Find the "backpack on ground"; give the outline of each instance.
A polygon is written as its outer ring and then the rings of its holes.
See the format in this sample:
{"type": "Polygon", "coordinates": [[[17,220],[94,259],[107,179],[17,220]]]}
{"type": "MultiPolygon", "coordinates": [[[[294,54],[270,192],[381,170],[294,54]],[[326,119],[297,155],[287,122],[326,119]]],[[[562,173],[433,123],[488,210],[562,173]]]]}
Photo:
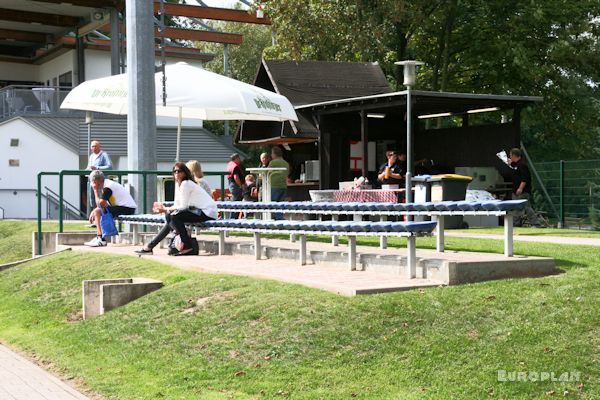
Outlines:
{"type": "MultiPolygon", "coordinates": [[[[174,235],[170,240],[168,246],[168,255],[175,255],[179,254],[179,252],[183,247],[183,243],[181,239],[180,235],[174,235]]],[[[192,237],[191,239],[192,243],[192,251],[184,255],[199,255],[199,246],[196,238],[192,237]]]]}

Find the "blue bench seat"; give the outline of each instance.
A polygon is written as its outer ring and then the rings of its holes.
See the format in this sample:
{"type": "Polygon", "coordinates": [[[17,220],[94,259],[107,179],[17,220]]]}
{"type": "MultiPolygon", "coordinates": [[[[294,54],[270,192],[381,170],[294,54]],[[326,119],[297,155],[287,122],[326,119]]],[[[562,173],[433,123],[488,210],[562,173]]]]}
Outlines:
{"type": "MultiPolygon", "coordinates": [[[[306,264],[307,253],[306,246],[306,234],[328,234],[334,236],[348,236],[349,255],[348,259],[350,270],[356,269],[356,236],[403,236],[408,238],[407,247],[407,266],[408,278],[416,278],[416,237],[430,234],[436,226],[436,222],[402,222],[382,221],[378,222],[360,221],[313,221],[234,219],[219,219],[196,223],[191,223],[187,226],[219,232],[219,254],[224,254],[225,236],[225,231],[252,232],[254,236],[255,257],[260,260],[261,254],[261,244],[260,237],[261,233],[286,233],[300,235],[300,265],[306,264]]],[[[161,225],[166,222],[163,214],[139,214],[137,215],[120,215],[116,219],[134,226],[134,242],[137,242],[137,225],[161,225]]]]}
{"type": "Polygon", "coordinates": [[[344,214],[360,213],[365,214],[372,212],[405,215],[413,213],[430,213],[434,216],[438,213],[449,213],[472,212],[486,214],[501,212],[509,212],[523,210],[528,200],[496,200],[483,202],[469,201],[452,201],[413,203],[346,202],[251,202],[228,201],[216,202],[220,211],[243,211],[250,210],[254,212],[277,210],[292,213],[317,213],[322,212],[344,214]]]}
{"type": "MultiPolygon", "coordinates": [[[[264,230],[281,231],[330,232],[341,232],[350,234],[357,233],[389,233],[424,234],[431,233],[436,226],[436,222],[399,222],[383,221],[379,222],[359,221],[303,221],[283,220],[279,221],[269,220],[239,219],[220,219],[188,224],[197,228],[214,229],[264,230]]],[[[165,224],[164,214],[139,214],[137,215],[122,215],[118,216],[119,221],[149,224],[165,224]]]]}

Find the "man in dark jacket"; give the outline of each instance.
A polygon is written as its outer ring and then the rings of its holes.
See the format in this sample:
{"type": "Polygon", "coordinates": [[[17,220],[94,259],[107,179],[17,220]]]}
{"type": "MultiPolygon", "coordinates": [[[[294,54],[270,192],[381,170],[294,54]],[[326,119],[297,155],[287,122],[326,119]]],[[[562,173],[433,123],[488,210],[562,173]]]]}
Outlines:
{"type": "Polygon", "coordinates": [[[383,184],[395,184],[399,186],[399,188],[404,188],[406,171],[406,156],[403,152],[399,154],[395,151],[387,151],[386,154],[387,162],[380,166],[377,179],[383,184]]]}
{"type": "Polygon", "coordinates": [[[530,226],[539,227],[540,225],[536,214],[531,206],[531,202],[532,198],[531,193],[532,184],[531,179],[531,175],[528,167],[523,163],[522,158],[521,150],[517,148],[510,149],[510,166],[513,170],[512,181],[512,200],[525,199],[529,201],[525,209],[525,216],[521,215],[515,222],[515,226],[521,226],[524,219],[526,218],[530,226]]]}

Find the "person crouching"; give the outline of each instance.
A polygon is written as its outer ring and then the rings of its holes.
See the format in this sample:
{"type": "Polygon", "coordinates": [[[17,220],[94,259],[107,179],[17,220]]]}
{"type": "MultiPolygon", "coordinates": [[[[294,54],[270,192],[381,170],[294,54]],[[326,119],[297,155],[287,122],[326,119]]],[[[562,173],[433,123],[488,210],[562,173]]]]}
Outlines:
{"type": "Polygon", "coordinates": [[[100,222],[102,213],[101,208],[106,208],[112,215],[114,219],[120,215],[130,215],[134,214],[137,206],[134,200],[128,191],[119,183],[106,178],[101,170],[97,169],[91,172],[89,176],[90,183],[93,193],[96,206],[90,213],[89,222],[97,229],[97,237],[89,241],[84,243],[88,247],[103,247],[107,245],[106,239],[103,235],[100,222]]]}

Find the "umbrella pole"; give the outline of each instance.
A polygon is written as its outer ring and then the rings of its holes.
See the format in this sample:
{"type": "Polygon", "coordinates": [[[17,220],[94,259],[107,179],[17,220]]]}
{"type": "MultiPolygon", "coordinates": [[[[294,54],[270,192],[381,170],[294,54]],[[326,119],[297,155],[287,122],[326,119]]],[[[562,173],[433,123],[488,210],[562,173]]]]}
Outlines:
{"type": "Polygon", "coordinates": [[[88,111],[86,113],[86,117],[85,121],[87,125],[87,134],[88,147],[87,149],[88,159],[89,161],[89,156],[91,156],[91,125],[93,122],[93,116],[92,112],[88,111]]]}
{"type": "Polygon", "coordinates": [[[181,135],[182,115],[182,107],[179,107],[178,124],[177,134],[177,138],[176,155],[175,162],[179,162],[180,160],[180,147],[181,135]]]}

